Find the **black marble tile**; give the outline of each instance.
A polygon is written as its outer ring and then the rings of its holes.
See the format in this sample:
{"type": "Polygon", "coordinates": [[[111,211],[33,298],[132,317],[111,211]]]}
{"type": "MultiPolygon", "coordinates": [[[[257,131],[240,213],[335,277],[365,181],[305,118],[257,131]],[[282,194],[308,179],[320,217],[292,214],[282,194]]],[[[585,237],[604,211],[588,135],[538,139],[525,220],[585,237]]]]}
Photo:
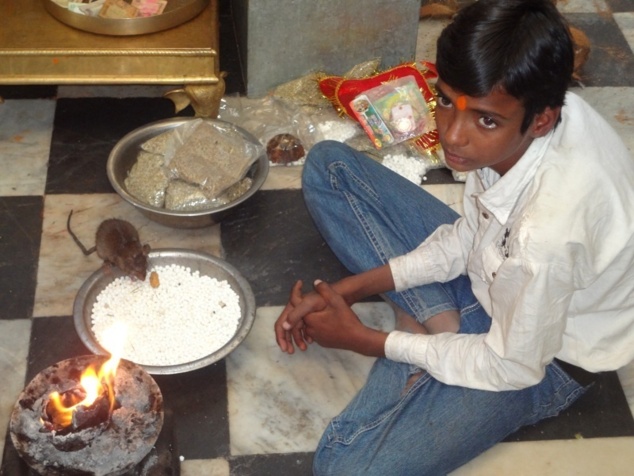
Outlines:
{"type": "Polygon", "coordinates": [[[231,95],[235,94],[240,95],[246,94],[246,83],[244,77],[241,59],[240,57],[234,23],[231,2],[225,2],[221,1],[219,8],[219,21],[220,25],[219,34],[219,41],[220,45],[219,60],[220,70],[226,73],[225,81],[226,85],[226,94],[231,95]]]}
{"type": "MultiPolygon", "coordinates": [[[[47,194],[69,193],[110,193],[114,192],[107,178],[106,165],[109,154],[119,139],[135,129],[151,122],[175,116],[174,107],[170,100],[162,98],[82,98],[72,99],[64,98],[57,101],[52,138],[46,187],[47,194]]],[[[183,111],[178,116],[190,115],[183,111]]]]}
{"type": "Polygon", "coordinates": [[[261,455],[232,457],[230,460],[230,476],[293,476],[312,475],[312,465],[313,453],[292,453],[290,454],[281,454],[261,455]]]}
{"type": "Polygon", "coordinates": [[[523,441],[588,438],[634,436],[634,421],[616,371],[600,373],[597,380],[573,405],[555,417],[547,419],[535,425],[523,428],[509,437],[504,441],[523,441]]]}
{"type": "Polygon", "coordinates": [[[39,476],[37,472],[33,471],[29,467],[20,456],[13,445],[12,441],[7,430],[6,440],[2,458],[2,464],[0,467],[0,475],[13,476],[39,476]]]}
{"type": "Polygon", "coordinates": [[[620,12],[634,12],[634,2],[631,0],[606,0],[606,2],[613,13],[620,12]]]}
{"type": "Polygon", "coordinates": [[[174,414],[174,440],[178,448],[179,456],[183,456],[186,460],[193,459],[205,459],[227,457],[230,452],[226,369],[225,361],[222,360],[205,368],[181,374],[171,375],[157,375],[153,376],[160,388],[163,396],[165,408],[174,414]]]}
{"type": "Polygon", "coordinates": [[[433,169],[428,171],[425,175],[425,179],[422,183],[423,185],[442,184],[448,184],[459,183],[453,177],[451,170],[445,167],[441,167],[443,168],[433,169]]]}
{"type": "Polygon", "coordinates": [[[75,330],[73,318],[69,316],[58,316],[54,317],[39,317],[33,319],[30,340],[25,384],[30,381],[41,371],[58,362],[75,357],[92,354],[82,342],[75,330]]]}
{"type": "Polygon", "coordinates": [[[238,269],[249,282],[252,287],[258,306],[282,305],[286,304],[292,286],[300,278],[307,289],[317,277],[330,283],[350,274],[333,254],[315,227],[305,207],[300,190],[280,190],[278,191],[260,191],[239,207],[221,223],[221,236],[226,260],[238,269]]]}
{"type": "Polygon", "coordinates": [[[24,319],[32,317],[37,276],[37,269],[42,228],[43,196],[28,196],[26,197],[0,197],[0,319],[24,319]]]}
{"type": "Polygon", "coordinates": [[[575,13],[565,15],[571,25],[581,30],[588,37],[590,44],[590,51],[587,61],[580,71],[581,82],[584,86],[605,87],[634,86],[634,55],[626,39],[611,15],[599,15],[588,13],[575,13]]]}
{"type": "Polygon", "coordinates": [[[55,98],[57,94],[57,86],[53,85],[40,85],[42,86],[34,85],[0,85],[0,98],[7,99],[44,99],[55,98]]]}
{"type": "Polygon", "coordinates": [[[150,452],[142,461],[136,471],[131,471],[130,476],[180,476],[180,463],[178,447],[176,442],[175,427],[174,421],[176,417],[171,410],[164,409],[164,423],[158,438],[154,446],[150,452]]]}

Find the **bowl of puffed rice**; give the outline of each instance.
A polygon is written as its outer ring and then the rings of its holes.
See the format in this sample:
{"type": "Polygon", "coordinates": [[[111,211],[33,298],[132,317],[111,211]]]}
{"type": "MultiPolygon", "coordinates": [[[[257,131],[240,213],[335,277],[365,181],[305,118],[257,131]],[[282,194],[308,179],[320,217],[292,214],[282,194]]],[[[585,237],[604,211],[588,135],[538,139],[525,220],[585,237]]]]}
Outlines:
{"type": "Polygon", "coordinates": [[[81,340],[88,349],[98,355],[108,355],[114,352],[105,347],[109,341],[105,337],[112,328],[123,329],[121,338],[124,342],[120,357],[142,366],[149,374],[173,374],[186,372],[208,366],[226,357],[246,338],[253,324],[255,316],[255,299],[249,283],[233,266],[221,259],[203,252],[181,249],[160,249],[149,252],[148,272],[145,281],[130,278],[115,268],[97,270],[82,285],[74,301],[73,314],[75,328],[81,340]]]}
{"type": "Polygon", "coordinates": [[[135,129],[121,138],[110,152],[107,163],[107,176],[112,186],[121,197],[147,217],[163,225],[175,228],[201,228],[219,223],[260,189],[268,176],[269,162],[265,149],[257,138],[244,129],[231,123],[217,119],[186,117],[176,117],[154,122],[135,129]]]}

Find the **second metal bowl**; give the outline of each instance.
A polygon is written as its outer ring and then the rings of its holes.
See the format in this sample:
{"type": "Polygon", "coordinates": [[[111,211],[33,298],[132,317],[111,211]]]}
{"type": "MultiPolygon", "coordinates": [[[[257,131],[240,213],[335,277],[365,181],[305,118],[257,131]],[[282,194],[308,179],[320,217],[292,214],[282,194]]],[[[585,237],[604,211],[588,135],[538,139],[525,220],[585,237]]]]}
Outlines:
{"type": "Polygon", "coordinates": [[[139,128],[124,136],[116,145],[110,153],[107,164],[107,173],[110,183],[118,194],[150,219],[166,226],[177,228],[199,228],[217,224],[235,207],[248,199],[259,190],[267,178],[269,170],[269,161],[264,149],[256,138],[244,129],[224,121],[213,119],[204,119],[210,121],[231,127],[241,135],[246,141],[261,147],[262,152],[246,175],[252,179],[251,188],[241,196],[229,203],[211,208],[193,211],[179,211],[156,207],[143,202],[129,193],[125,185],[125,181],[131,168],[136,162],[141,144],[153,137],[184,124],[195,118],[173,118],[155,122],[139,128]]]}

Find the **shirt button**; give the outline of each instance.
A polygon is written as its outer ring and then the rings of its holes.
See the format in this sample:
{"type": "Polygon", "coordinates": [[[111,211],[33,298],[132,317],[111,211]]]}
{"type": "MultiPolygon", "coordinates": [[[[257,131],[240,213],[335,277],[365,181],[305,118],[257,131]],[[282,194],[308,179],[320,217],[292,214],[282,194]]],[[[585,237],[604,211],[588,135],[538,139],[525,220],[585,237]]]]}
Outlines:
{"type": "Polygon", "coordinates": [[[495,278],[496,276],[496,272],[492,272],[492,277],[495,278]]]}
{"type": "Polygon", "coordinates": [[[489,218],[489,214],[487,212],[483,212],[482,214],[483,218],[488,220],[489,218]]]}

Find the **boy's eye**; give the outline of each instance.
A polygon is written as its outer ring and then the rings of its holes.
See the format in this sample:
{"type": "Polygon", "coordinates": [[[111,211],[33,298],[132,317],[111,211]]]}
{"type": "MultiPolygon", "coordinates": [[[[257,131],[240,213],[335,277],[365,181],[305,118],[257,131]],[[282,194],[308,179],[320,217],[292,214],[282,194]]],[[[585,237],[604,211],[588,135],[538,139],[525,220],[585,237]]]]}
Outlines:
{"type": "Polygon", "coordinates": [[[437,104],[441,107],[446,108],[451,107],[452,104],[450,100],[446,97],[440,94],[438,94],[436,98],[437,102],[437,104]]]}
{"type": "Polygon", "coordinates": [[[490,117],[486,116],[481,116],[478,120],[479,124],[483,127],[487,129],[493,129],[497,127],[497,122],[496,124],[495,120],[490,117]]]}

